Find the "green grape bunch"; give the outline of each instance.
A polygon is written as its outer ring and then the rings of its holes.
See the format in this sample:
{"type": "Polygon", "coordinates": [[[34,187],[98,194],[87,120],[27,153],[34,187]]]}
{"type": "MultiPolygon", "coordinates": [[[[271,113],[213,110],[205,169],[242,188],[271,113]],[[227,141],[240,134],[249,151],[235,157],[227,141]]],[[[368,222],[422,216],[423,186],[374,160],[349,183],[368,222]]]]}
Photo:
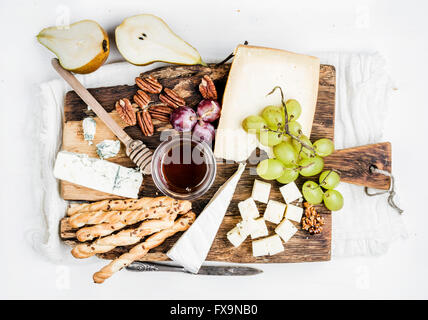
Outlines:
{"type": "MultiPolygon", "coordinates": [[[[313,143],[302,131],[302,127],[298,120],[302,112],[302,108],[299,102],[294,99],[285,100],[283,91],[281,87],[277,86],[266,95],[270,95],[279,89],[281,96],[281,105],[270,105],[265,107],[259,115],[251,115],[243,120],[242,127],[246,132],[256,134],[260,143],[265,146],[271,147],[275,158],[262,160],[257,167],[257,175],[266,180],[275,180],[282,184],[287,184],[296,180],[299,176],[310,177],[320,174],[324,167],[324,158],[328,156],[334,152],[334,145],[332,140],[324,138],[318,140],[313,143]]],[[[329,171],[333,173],[324,173],[321,185],[311,181],[307,181],[302,188],[302,192],[306,200],[313,204],[328,203],[331,209],[343,206],[343,197],[334,189],[341,180],[336,171],[329,171]],[[327,190],[323,193],[323,188],[327,190]]]]}

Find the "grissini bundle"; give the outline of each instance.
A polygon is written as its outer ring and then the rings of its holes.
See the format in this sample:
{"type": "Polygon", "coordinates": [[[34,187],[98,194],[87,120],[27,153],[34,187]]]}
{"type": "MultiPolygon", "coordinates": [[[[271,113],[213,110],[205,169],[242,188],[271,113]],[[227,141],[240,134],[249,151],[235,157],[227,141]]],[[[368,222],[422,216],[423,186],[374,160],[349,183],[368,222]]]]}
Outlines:
{"type": "Polygon", "coordinates": [[[136,228],[124,230],[116,234],[101,238],[91,243],[80,244],[73,248],[71,252],[74,257],[79,259],[88,258],[98,253],[108,252],[118,246],[125,246],[138,243],[143,237],[171,227],[174,223],[177,214],[174,214],[162,220],[148,220],[143,222],[136,228]]]}
{"type": "Polygon", "coordinates": [[[102,283],[116,272],[129,265],[134,261],[141,259],[147,254],[149,250],[158,246],[164,242],[168,238],[178,232],[187,230],[195,220],[196,215],[192,212],[188,212],[174,222],[173,226],[167,229],[165,229],[149,237],[143,242],[135,246],[128,252],[123,254],[111,262],[93,275],[93,279],[95,283],[102,283]]]}
{"type": "MultiPolygon", "coordinates": [[[[164,196],[160,197],[153,198],[149,197],[145,197],[138,199],[112,200],[104,200],[96,202],[90,203],[72,203],[67,210],[67,215],[72,216],[78,213],[86,212],[99,211],[113,211],[136,210],[157,206],[162,206],[165,200],[171,198],[164,196]]],[[[172,199],[174,202],[178,201],[172,199]]]]}
{"type": "MultiPolygon", "coordinates": [[[[117,210],[107,211],[101,210],[84,212],[80,212],[73,215],[69,218],[69,223],[71,227],[75,228],[79,228],[85,225],[92,225],[104,223],[110,223],[125,219],[127,214],[131,214],[136,215],[143,214],[150,209],[154,209],[162,207],[175,207],[179,205],[185,201],[178,201],[171,198],[165,198],[161,197],[164,198],[160,201],[153,201],[149,202],[147,207],[142,208],[133,210],[117,210]]],[[[159,199],[157,198],[151,198],[154,199],[159,199]]]]}
{"type": "Polygon", "coordinates": [[[129,225],[137,223],[143,220],[152,219],[162,219],[174,214],[182,214],[188,212],[191,208],[191,202],[187,201],[183,201],[172,207],[158,207],[149,209],[149,210],[140,212],[139,210],[123,212],[124,214],[118,214],[122,217],[118,221],[110,223],[105,223],[83,228],[77,231],[76,234],[77,239],[82,242],[89,241],[99,237],[106,236],[129,225]]]}

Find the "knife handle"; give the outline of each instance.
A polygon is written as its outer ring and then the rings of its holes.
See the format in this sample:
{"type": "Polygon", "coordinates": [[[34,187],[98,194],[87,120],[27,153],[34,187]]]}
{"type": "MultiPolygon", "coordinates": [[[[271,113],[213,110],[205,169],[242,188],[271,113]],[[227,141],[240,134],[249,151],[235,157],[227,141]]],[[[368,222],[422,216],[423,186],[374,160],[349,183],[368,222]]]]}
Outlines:
{"type": "Polygon", "coordinates": [[[126,267],[128,270],[133,271],[143,272],[158,271],[163,271],[182,272],[187,272],[183,269],[185,268],[173,266],[161,264],[150,262],[145,262],[135,261],[130,265],[126,267]]]}

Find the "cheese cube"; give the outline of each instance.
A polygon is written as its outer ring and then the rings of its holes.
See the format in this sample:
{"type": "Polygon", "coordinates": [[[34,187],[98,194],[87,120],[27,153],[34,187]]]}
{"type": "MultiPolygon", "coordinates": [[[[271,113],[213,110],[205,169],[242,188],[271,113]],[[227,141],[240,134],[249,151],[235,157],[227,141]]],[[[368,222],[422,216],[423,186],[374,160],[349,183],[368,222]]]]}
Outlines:
{"type": "Polygon", "coordinates": [[[303,212],[303,208],[288,204],[285,213],[285,217],[286,219],[295,221],[299,223],[300,223],[302,218],[303,212]]]}
{"type": "Polygon", "coordinates": [[[266,209],[264,213],[264,219],[273,223],[278,224],[280,223],[284,215],[284,212],[286,208],[286,205],[280,202],[273,200],[269,200],[266,209]]]}
{"type": "Polygon", "coordinates": [[[279,189],[286,203],[288,204],[302,197],[302,195],[298,188],[294,182],[292,182],[290,183],[285,185],[280,188],[279,189]]]}
{"type": "Polygon", "coordinates": [[[285,242],[292,238],[297,231],[297,229],[293,224],[293,223],[286,219],[285,219],[276,227],[275,231],[283,240],[285,242]]]}
{"type": "Polygon", "coordinates": [[[245,235],[241,233],[239,228],[237,226],[235,227],[227,233],[227,239],[232,243],[234,247],[239,247],[244,241],[247,237],[249,235],[245,235]]]}
{"type": "Polygon", "coordinates": [[[264,219],[262,217],[257,219],[256,219],[251,222],[252,226],[251,234],[251,238],[254,239],[260,237],[267,236],[268,234],[268,230],[264,219]]]}
{"type": "Polygon", "coordinates": [[[238,203],[238,207],[243,220],[246,220],[255,218],[259,217],[259,212],[257,208],[256,204],[253,199],[254,198],[249,198],[245,200],[238,203]]]}
{"type": "Polygon", "coordinates": [[[269,199],[270,190],[271,188],[271,184],[266,182],[265,182],[255,179],[252,191],[252,198],[257,201],[264,203],[267,203],[269,199]]]}
{"type": "Polygon", "coordinates": [[[284,251],[284,248],[281,241],[280,237],[278,235],[274,235],[263,239],[252,241],[253,256],[257,257],[260,256],[269,255],[273,255],[278,253],[284,251]]]}

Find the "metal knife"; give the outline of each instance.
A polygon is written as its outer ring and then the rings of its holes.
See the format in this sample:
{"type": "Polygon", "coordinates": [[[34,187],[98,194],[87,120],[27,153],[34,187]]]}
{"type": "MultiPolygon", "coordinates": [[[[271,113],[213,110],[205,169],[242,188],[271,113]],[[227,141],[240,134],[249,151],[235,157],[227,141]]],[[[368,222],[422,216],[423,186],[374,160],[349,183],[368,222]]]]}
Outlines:
{"type": "MultiPolygon", "coordinates": [[[[262,270],[255,268],[251,267],[237,266],[202,266],[199,270],[198,275],[205,275],[228,276],[244,276],[255,275],[263,272],[262,270]]],[[[163,271],[178,272],[191,273],[186,270],[182,267],[150,262],[141,262],[137,261],[126,267],[127,270],[134,271],[142,272],[151,271],[163,271]]]]}

